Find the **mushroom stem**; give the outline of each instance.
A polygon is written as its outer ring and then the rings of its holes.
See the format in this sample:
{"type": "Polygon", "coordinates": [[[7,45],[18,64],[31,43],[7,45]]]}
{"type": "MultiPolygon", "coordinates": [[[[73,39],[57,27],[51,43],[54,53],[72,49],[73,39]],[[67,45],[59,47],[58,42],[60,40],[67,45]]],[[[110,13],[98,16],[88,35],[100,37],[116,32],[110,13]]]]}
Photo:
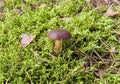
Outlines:
{"type": "Polygon", "coordinates": [[[55,41],[55,45],[54,49],[57,55],[58,54],[61,52],[62,48],[62,38],[61,40],[57,40],[55,41]]]}

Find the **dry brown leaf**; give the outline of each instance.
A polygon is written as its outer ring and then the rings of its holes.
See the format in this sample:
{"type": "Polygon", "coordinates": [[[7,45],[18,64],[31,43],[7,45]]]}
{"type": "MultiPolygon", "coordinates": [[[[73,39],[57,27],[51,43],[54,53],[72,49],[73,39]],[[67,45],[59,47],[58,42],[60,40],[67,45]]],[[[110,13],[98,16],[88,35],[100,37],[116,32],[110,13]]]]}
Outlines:
{"type": "Polygon", "coordinates": [[[105,6],[107,6],[107,2],[104,0],[92,0],[92,5],[95,7],[99,8],[105,6]]]}
{"type": "Polygon", "coordinates": [[[102,7],[109,6],[119,6],[120,5],[120,1],[116,0],[92,0],[91,2],[93,6],[97,8],[98,9],[102,7]]]}
{"type": "Polygon", "coordinates": [[[22,34],[21,46],[24,48],[28,45],[31,43],[29,42],[32,42],[35,38],[35,36],[33,35],[22,34]]]}
{"type": "Polygon", "coordinates": [[[118,5],[120,5],[120,0],[112,0],[118,5]]]}
{"type": "Polygon", "coordinates": [[[107,12],[103,14],[106,16],[114,16],[120,13],[112,10],[113,9],[109,9],[106,11],[107,12]]]}
{"type": "Polygon", "coordinates": [[[98,71],[100,70],[96,70],[93,72],[96,77],[99,78],[104,77],[104,76],[106,72],[106,70],[102,70],[98,71]]]}

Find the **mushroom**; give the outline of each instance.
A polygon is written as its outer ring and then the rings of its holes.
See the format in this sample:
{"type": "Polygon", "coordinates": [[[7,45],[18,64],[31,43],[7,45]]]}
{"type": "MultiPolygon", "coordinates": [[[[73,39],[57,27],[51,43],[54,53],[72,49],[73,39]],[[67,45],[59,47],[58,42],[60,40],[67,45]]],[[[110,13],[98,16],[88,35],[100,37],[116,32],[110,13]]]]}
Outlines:
{"type": "Polygon", "coordinates": [[[60,29],[55,30],[52,31],[48,34],[48,38],[55,40],[55,45],[54,49],[57,55],[58,54],[61,52],[62,48],[62,40],[66,40],[70,38],[71,36],[70,32],[66,31],[68,30],[60,29]]]}

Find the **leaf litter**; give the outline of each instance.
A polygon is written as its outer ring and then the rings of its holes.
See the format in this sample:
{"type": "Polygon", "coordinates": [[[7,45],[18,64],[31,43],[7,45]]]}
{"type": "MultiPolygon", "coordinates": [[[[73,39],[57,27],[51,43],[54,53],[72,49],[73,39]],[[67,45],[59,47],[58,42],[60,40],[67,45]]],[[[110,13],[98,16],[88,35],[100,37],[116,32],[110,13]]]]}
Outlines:
{"type": "Polygon", "coordinates": [[[22,34],[21,46],[24,48],[27,46],[35,39],[35,35],[32,35],[22,34]]]}
{"type": "Polygon", "coordinates": [[[114,16],[120,14],[120,13],[111,9],[109,9],[106,11],[107,12],[103,14],[106,16],[114,16]]]}
{"type": "Polygon", "coordinates": [[[94,7],[99,8],[107,6],[119,6],[120,5],[120,1],[118,0],[92,0],[92,2],[91,2],[94,7]]]}

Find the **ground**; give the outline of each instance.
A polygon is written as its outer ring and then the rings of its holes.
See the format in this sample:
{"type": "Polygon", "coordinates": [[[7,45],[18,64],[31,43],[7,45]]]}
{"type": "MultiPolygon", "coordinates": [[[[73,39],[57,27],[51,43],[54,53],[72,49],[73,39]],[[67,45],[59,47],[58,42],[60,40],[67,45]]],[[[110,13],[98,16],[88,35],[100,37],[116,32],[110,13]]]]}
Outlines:
{"type": "Polygon", "coordinates": [[[32,84],[38,83],[39,84],[119,84],[120,82],[120,41],[120,15],[109,16],[105,15],[108,8],[112,9],[112,10],[120,12],[120,5],[116,4],[112,6],[106,5],[97,5],[89,0],[49,0],[6,0],[5,2],[1,2],[0,17],[0,83],[21,84],[31,83],[32,84]],[[63,42],[63,47],[62,51],[59,56],[56,55],[53,48],[54,46],[54,40],[49,39],[47,35],[51,31],[57,29],[66,29],[72,34],[72,38],[63,42]],[[24,49],[21,45],[21,34],[35,35],[35,39],[28,45],[24,49]]]}

